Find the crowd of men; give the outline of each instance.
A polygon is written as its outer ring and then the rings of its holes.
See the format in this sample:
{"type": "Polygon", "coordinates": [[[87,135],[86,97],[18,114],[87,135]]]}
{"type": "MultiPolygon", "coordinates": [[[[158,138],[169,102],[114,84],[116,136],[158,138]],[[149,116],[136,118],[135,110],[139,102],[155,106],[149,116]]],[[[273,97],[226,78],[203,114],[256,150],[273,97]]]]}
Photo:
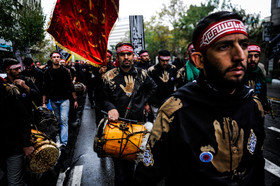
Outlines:
{"type": "Polygon", "coordinates": [[[192,41],[187,48],[187,57],[183,62],[176,60],[171,64],[171,52],[162,48],[158,53],[158,64],[153,64],[149,57],[149,51],[143,49],[139,54],[139,61],[134,61],[133,44],[120,42],[116,46],[116,60],[113,62],[113,53],[108,50],[107,55],[107,65],[98,68],[91,65],[77,62],[73,65],[62,59],[60,53],[55,51],[50,54],[50,61],[48,65],[42,67],[30,58],[25,58],[23,62],[25,70],[21,72],[21,65],[16,59],[5,59],[4,66],[7,78],[1,78],[0,89],[1,113],[5,115],[1,122],[1,139],[5,149],[1,155],[1,169],[5,172],[9,185],[20,185],[23,181],[24,157],[31,158],[34,149],[30,143],[30,134],[34,105],[46,107],[49,102],[55,115],[60,120],[60,133],[57,142],[62,151],[67,146],[68,138],[68,121],[70,108],[78,109],[79,104],[74,85],[82,82],[87,90],[89,100],[96,113],[96,125],[104,116],[102,110],[107,111],[109,121],[117,121],[119,117],[142,122],[150,121],[154,124],[149,143],[154,161],[154,166],[147,167],[121,158],[113,158],[115,173],[115,185],[155,185],[164,178],[166,185],[178,185],[186,182],[190,185],[264,185],[264,160],[262,155],[264,135],[264,114],[269,112],[268,102],[266,96],[266,83],[265,74],[259,66],[261,50],[256,43],[250,44],[246,30],[239,15],[231,12],[217,12],[204,18],[198,23],[194,32],[192,41]]]}

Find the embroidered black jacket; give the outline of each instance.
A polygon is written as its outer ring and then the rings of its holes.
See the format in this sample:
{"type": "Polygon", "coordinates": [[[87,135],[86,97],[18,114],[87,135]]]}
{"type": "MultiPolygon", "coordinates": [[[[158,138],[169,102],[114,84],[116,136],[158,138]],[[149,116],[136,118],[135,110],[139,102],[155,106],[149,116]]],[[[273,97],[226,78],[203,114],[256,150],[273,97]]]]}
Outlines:
{"type": "Polygon", "coordinates": [[[149,68],[148,71],[149,76],[154,80],[158,87],[156,93],[152,96],[151,100],[151,104],[156,107],[160,107],[160,106],[165,99],[169,97],[173,92],[174,94],[175,82],[175,81],[177,70],[175,66],[170,64],[165,68],[167,69],[163,69],[159,63],[149,68]]]}
{"type": "Polygon", "coordinates": [[[140,182],[147,181],[147,183],[153,185],[155,180],[159,180],[165,175],[166,185],[179,185],[186,182],[190,185],[260,185],[264,185],[264,173],[263,142],[265,134],[264,131],[264,113],[260,102],[254,98],[252,89],[244,85],[238,88],[232,95],[219,92],[209,85],[203,78],[199,78],[197,83],[190,83],[185,85],[175,93],[161,106],[150,137],[150,144],[154,158],[154,166],[149,168],[144,168],[140,165],[137,170],[136,179],[140,182]]]}
{"type": "Polygon", "coordinates": [[[157,87],[155,83],[148,75],[144,69],[138,69],[134,67],[127,73],[123,72],[119,67],[111,70],[106,73],[103,80],[103,89],[105,97],[104,105],[107,111],[113,109],[117,109],[121,117],[125,117],[125,118],[134,120],[143,121],[143,113],[145,104],[147,103],[152,94],[154,94],[157,87]],[[130,107],[128,106],[133,92],[134,86],[137,80],[140,85],[131,103],[130,107]],[[128,110],[127,116],[124,115],[128,110]],[[136,78],[138,73],[138,81],[136,78]]]}

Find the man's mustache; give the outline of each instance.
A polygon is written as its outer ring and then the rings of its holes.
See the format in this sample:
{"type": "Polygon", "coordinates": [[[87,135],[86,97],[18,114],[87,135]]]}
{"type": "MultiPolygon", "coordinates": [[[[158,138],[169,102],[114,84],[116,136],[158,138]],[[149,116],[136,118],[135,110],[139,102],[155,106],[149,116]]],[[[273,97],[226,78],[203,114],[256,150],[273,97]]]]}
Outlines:
{"type": "Polygon", "coordinates": [[[236,68],[241,66],[244,71],[246,71],[247,68],[240,62],[241,63],[238,63],[232,66],[227,68],[224,73],[225,75],[228,71],[229,72],[236,68]]]}

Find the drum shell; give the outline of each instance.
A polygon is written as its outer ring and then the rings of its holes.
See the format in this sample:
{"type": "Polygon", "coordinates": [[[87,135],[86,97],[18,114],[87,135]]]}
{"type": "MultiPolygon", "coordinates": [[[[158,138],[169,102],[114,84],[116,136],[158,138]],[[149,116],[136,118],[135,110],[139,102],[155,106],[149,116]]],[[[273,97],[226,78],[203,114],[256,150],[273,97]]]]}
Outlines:
{"type": "Polygon", "coordinates": [[[111,156],[114,157],[127,159],[131,160],[135,160],[137,157],[137,153],[141,151],[140,146],[142,142],[142,139],[145,134],[144,135],[145,128],[143,125],[139,124],[127,124],[127,130],[124,131],[120,130],[120,126],[123,123],[119,122],[117,123],[108,123],[105,128],[104,131],[104,139],[106,142],[103,146],[103,150],[106,154],[111,156]]]}
{"type": "Polygon", "coordinates": [[[37,130],[31,129],[31,142],[33,143],[34,149],[32,156],[32,157],[29,161],[29,167],[32,172],[37,173],[42,173],[47,171],[56,164],[57,161],[59,156],[59,151],[55,143],[44,134],[41,132],[37,130]]]}

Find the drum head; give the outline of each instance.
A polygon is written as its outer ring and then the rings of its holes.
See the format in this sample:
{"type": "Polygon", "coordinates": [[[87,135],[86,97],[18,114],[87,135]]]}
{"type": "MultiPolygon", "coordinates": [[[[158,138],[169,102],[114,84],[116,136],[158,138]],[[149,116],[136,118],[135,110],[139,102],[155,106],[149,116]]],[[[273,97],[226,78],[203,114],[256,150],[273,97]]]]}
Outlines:
{"type": "Polygon", "coordinates": [[[41,146],[37,148],[36,148],[30,161],[29,166],[32,172],[38,173],[42,173],[45,172],[55,165],[57,161],[59,156],[59,152],[58,148],[51,143],[47,144],[44,144],[41,146]]]}

